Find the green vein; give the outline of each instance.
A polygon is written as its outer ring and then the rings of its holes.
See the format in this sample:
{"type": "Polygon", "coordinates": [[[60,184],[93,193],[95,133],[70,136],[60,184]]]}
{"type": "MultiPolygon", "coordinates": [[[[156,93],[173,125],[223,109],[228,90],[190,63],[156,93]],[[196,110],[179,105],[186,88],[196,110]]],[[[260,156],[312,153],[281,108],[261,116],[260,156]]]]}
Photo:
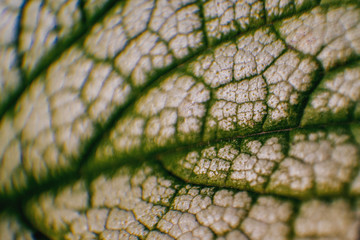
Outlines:
{"type": "MultiPolygon", "coordinates": [[[[107,122],[102,126],[98,126],[91,138],[82,143],[82,145],[79,156],[75,159],[71,159],[72,165],[70,169],[65,169],[41,183],[38,183],[34,178],[29,176],[29,181],[25,190],[20,190],[24,192],[17,192],[13,194],[6,194],[0,195],[0,204],[4,198],[4,200],[17,198],[15,197],[19,195],[32,195],[32,193],[38,193],[54,186],[58,180],[63,179],[68,183],[76,179],[76,176],[82,172],[82,168],[94,154],[102,139],[109,134],[109,133],[115,125],[118,120],[135,104],[135,100],[141,96],[145,95],[149,90],[166,76],[171,74],[179,68],[182,68],[183,65],[196,59],[200,55],[220,45],[229,40],[225,38],[208,47],[203,46],[199,48],[191,54],[184,58],[175,62],[171,65],[155,72],[143,87],[135,90],[132,95],[124,105],[116,109],[110,116],[107,122]]],[[[255,31],[259,26],[251,27],[244,32],[240,32],[236,35],[230,33],[231,37],[238,37],[244,34],[255,31]]],[[[254,133],[257,134],[262,134],[267,132],[254,133]]],[[[102,18],[105,13],[101,14],[102,18]]],[[[45,68],[41,69],[45,71],[45,68]]]]}
{"type": "MultiPolygon", "coordinates": [[[[239,32],[217,42],[211,46],[205,47],[201,47],[190,55],[178,61],[166,68],[159,70],[152,76],[144,87],[136,90],[126,104],[120,107],[113,112],[107,122],[96,130],[94,135],[87,141],[83,144],[84,146],[78,158],[72,160],[73,164],[72,169],[65,169],[56,175],[49,178],[40,183],[36,182],[35,179],[30,179],[28,186],[21,192],[14,193],[13,195],[6,195],[0,196],[0,206],[6,206],[14,201],[17,206],[19,199],[28,198],[50,189],[55,189],[73,182],[81,175],[97,175],[100,171],[104,171],[109,168],[119,167],[125,163],[120,161],[114,165],[114,163],[100,167],[96,165],[96,170],[89,168],[83,168],[84,166],[93,155],[100,143],[102,138],[107,135],[116,123],[121,117],[126,112],[135,104],[135,100],[140,96],[145,94],[159,81],[163,78],[165,74],[170,74],[183,65],[193,60],[201,54],[218,46],[229,39],[252,31],[258,27],[251,27],[244,32],[239,32]]],[[[63,53],[64,49],[59,50],[53,49],[54,53],[43,58],[50,58],[51,62],[49,62],[36,68],[30,75],[29,79],[33,80],[38,76],[51,64],[56,60],[58,56],[53,55],[58,51],[63,53]]],[[[114,1],[110,1],[107,6],[90,21],[86,26],[90,26],[103,18],[115,3],[114,1]]],[[[68,48],[90,30],[83,27],[77,33],[76,37],[69,38],[66,42],[68,48]]],[[[283,131],[289,131],[294,128],[286,129],[256,133],[244,136],[235,136],[230,139],[242,138],[283,131]]],[[[172,149],[159,149],[159,151],[147,153],[146,157],[155,156],[161,152],[174,150],[172,149]]],[[[131,161],[138,162],[143,160],[134,155],[131,161]]],[[[4,116],[5,112],[0,112],[0,117],[4,116]]],[[[216,139],[216,141],[226,141],[226,139],[216,139]]],[[[207,144],[210,142],[201,142],[199,144],[207,144]]],[[[183,147],[187,147],[185,144],[183,147]]]]}

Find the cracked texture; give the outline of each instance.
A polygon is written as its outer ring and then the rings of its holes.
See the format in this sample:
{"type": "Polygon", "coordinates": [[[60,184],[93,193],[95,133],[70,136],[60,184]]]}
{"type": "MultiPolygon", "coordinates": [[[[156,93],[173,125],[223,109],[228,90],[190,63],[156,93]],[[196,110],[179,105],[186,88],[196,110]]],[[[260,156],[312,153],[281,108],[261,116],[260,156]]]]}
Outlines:
{"type": "Polygon", "coordinates": [[[1,239],[33,239],[47,237],[51,239],[236,239],[246,240],[269,239],[358,239],[359,230],[360,158],[360,57],[360,8],[356,0],[347,2],[298,0],[205,0],[67,1],[36,0],[32,1],[0,1],[0,193],[1,239]]]}

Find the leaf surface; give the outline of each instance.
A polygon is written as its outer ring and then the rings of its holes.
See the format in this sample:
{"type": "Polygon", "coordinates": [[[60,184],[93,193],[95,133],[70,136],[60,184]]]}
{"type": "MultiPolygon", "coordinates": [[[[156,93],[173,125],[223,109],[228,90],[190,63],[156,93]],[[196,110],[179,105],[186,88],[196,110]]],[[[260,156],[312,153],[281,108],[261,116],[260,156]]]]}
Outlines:
{"type": "Polygon", "coordinates": [[[20,1],[0,3],[1,28],[0,47],[0,198],[3,216],[0,227],[10,226],[4,238],[15,239],[22,231],[25,239],[42,235],[55,239],[355,239],[359,237],[359,220],[358,211],[360,187],[360,124],[360,8],[356,1],[345,2],[296,0],[193,1],[110,1],[20,1]]]}

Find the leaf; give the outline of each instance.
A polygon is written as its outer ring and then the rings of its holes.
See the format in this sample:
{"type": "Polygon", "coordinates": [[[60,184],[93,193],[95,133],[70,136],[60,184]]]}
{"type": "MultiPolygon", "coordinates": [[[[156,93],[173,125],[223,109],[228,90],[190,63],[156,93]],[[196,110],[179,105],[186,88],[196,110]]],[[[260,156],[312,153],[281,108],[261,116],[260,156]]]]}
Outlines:
{"type": "Polygon", "coordinates": [[[2,239],[172,239],[359,239],[360,151],[360,7],[357,1],[265,0],[220,1],[216,0],[98,1],[33,1],[4,1],[0,3],[0,207],[0,230],[2,239]]]}

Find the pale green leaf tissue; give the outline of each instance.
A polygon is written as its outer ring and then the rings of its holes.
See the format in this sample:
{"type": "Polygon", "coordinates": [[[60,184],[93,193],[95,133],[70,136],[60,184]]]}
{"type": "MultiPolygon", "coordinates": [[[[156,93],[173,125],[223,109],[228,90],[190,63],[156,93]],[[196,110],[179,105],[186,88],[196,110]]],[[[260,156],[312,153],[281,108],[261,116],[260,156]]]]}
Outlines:
{"type": "Polygon", "coordinates": [[[0,239],[159,239],[322,240],[360,240],[360,6],[358,1],[282,0],[59,0],[1,0],[0,5],[0,239]]]}

